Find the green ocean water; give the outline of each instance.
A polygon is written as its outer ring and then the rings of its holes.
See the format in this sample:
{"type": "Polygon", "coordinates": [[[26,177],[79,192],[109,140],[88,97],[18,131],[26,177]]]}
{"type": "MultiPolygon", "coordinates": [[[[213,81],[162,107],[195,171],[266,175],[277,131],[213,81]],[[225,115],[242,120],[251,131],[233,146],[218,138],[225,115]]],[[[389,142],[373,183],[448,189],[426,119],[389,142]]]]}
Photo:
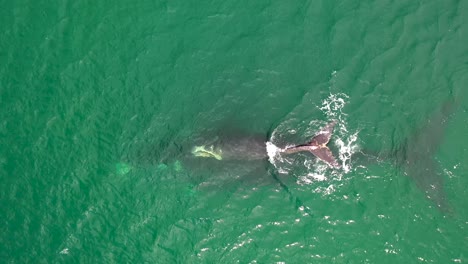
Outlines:
{"type": "Polygon", "coordinates": [[[0,263],[466,263],[468,259],[468,140],[468,44],[468,2],[447,0],[411,1],[190,1],[19,1],[0,1],[0,83],[0,263]],[[346,166],[339,170],[328,169],[310,155],[300,154],[276,165],[263,161],[231,162],[189,157],[194,143],[209,142],[219,134],[261,135],[281,147],[288,143],[304,143],[329,119],[339,119],[339,127],[329,145],[346,166]],[[390,155],[371,163],[345,156],[363,150],[383,154],[398,150],[401,145],[430,151],[435,168],[416,161],[412,173],[428,176],[426,190],[402,168],[414,159],[404,155],[390,155]],[[442,105],[455,101],[442,129],[419,129],[436,117],[442,105]],[[423,191],[442,187],[449,210],[440,209],[423,191]],[[439,131],[440,143],[431,139],[439,131]]]}

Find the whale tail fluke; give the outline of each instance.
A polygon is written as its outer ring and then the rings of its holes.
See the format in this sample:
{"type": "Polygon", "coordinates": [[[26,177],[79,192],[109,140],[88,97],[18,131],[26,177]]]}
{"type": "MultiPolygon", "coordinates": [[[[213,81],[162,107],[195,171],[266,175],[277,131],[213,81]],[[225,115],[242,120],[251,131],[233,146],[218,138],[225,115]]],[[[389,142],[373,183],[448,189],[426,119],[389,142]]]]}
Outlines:
{"type": "Polygon", "coordinates": [[[318,132],[315,135],[310,142],[285,149],[283,153],[289,154],[297,152],[306,151],[310,152],[323,161],[332,167],[337,168],[341,167],[333,155],[331,151],[327,146],[333,133],[334,127],[336,124],[336,120],[329,123],[318,132]]]}
{"type": "Polygon", "coordinates": [[[340,165],[334,157],[330,149],[326,146],[322,146],[317,149],[313,150],[310,150],[310,152],[320,159],[324,161],[329,165],[335,168],[339,168],[341,167],[340,165]]]}

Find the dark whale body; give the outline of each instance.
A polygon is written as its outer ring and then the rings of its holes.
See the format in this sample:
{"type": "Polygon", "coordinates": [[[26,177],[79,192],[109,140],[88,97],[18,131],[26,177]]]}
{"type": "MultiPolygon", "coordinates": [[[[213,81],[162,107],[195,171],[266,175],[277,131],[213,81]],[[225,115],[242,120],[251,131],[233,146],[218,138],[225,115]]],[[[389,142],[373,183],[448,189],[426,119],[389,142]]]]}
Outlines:
{"type": "MultiPolygon", "coordinates": [[[[224,137],[211,144],[199,146],[195,146],[192,151],[192,155],[200,157],[208,157],[220,160],[258,160],[268,158],[268,155],[266,145],[267,140],[265,138],[252,136],[246,137],[224,137]]],[[[312,140],[307,143],[298,145],[281,150],[279,151],[283,154],[292,154],[298,152],[309,152],[332,167],[336,168],[340,168],[340,166],[334,157],[327,145],[331,138],[336,121],[332,121],[315,134],[312,140]]]]}
{"type": "Polygon", "coordinates": [[[424,192],[425,196],[435,204],[440,211],[445,212],[451,212],[451,209],[447,201],[444,186],[443,176],[439,166],[434,158],[434,156],[438,150],[444,138],[444,134],[446,126],[450,117],[458,104],[453,99],[449,99],[443,104],[441,108],[435,111],[431,117],[410,136],[391,154],[396,160],[397,164],[407,176],[411,178],[419,189],[424,192]]]}

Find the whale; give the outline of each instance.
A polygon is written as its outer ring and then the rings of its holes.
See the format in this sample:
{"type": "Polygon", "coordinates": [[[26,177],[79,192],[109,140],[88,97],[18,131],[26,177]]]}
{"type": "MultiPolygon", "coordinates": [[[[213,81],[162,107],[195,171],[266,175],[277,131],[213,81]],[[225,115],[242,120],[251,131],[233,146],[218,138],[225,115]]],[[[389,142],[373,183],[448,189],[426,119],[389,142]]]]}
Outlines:
{"type": "MultiPolygon", "coordinates": [[[[352,159],[358,162],[367,164],[385,161],[390,161],[421,190],[425,197],[444,214],[452,214],[452,209],[447,199],[447,195],[444,189],[444,176],[439,164],[434,157],[443,142],[446,127],[455,110],[459,104],[459,100],[450,97],[431,115],[402,141],[390,150],[384,150],[377,153],[368,149],[353,154],[352,159]]],[[[194,157],[208,157],[217,160],[256,160],[268,158],[266,147],[267,138],[260,136],[237,137],[223,137],[218,144],[196,146],[191,150],[194,157]]],[[[315,134],[309,142],[280,149],[278,154],[289,155],[300,152],[309,152],[332,168],[339,169],[340,165],[327,145],[332,137],[334,128],[337,122],[332,120],[315,134]]]]}
{"type": "Polygon", "coordinates": [[[448,98],[441,106],[436,108],[431,114],[402,140],[389,150],[374,151],[370,149],[363,149],[353,154],[352,159],[358,163],[363,164],[382,164],[387,162],[391,162],[403,176],[407,177],[438,210],[445,215],[449,215],[453,213],[451,206],[447,199],[447,195],[444,188],[444,173],[439,163],[436,159],[437,153],[444,141],[445,137],[445,131],[448,124],[459,104],[459,99],[453,98],[448,98]]]}
{"type": "Polygon", "coordinates": [[[450,205],[447,200],[447,196],[444,187],[444,176],[439,164],[434,157],[439,149],[445,138],[445,131],[448,123],[458,106],[460,100],[450,98],[443,103],[441,107],[435,110],[430,116],[393,151],[388,154],[395,160],[396,165],[404,174],[410,178],[423,193],[441,212],[450,214],[453,213],[450,205]]]}
{"type": "MultiPolygon", "coordinates": [[[[210,158],[221,161],[224,160],[256,160],[268,158],[267,148],[266,146],[267,140],[265,137],[253,136],[248,136],[246,137],[225,137],[212,144],[198,145],[193,147],[191,153],[196,157],[210,158]]],[[[333,155],[332,151],[327,146],[332,136],[334,128],[337,122],[333,120],[323,127],[313,136],[311,140],[304,144],[295,145],[288,147],[279,150],[279,153],[285,155],[289,155],[300,152],[309,152],[332,168],[338,169],[341,167],[337,160],[333,155]]]]}

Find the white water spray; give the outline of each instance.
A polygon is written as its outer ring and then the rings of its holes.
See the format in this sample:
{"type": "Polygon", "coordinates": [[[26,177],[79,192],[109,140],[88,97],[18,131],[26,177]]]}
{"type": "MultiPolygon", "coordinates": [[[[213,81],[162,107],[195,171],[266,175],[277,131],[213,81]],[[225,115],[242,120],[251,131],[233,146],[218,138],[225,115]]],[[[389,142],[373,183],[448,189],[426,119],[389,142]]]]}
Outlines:
{"type": "MultiPolygon", "coordinates": [[[[296,175],[298,184],[309,185],[319,182],[328,181],[330,184],[326,187],[318,187],[314,190],[325,195],[333,192],[341,180],[343,175],[351,171],[352,168],[350,163],[352,154],[356,152],[358,148],[356,143],[359,131],[353,132],[348,131],[346,119],[347,115],[342,111],[349,97],[343,93],[331,94],[327,98],[323,100],[321,106],[317,106],[324,114],[327,118],[326,123],[333,119],[338,121],[330,143],[335,145],[338,151],[334,154],[343,168],[339,170],[332,169],[322,161],[318,159],[307,159],[301,165],[306,167],[308,172],[304,175],[296,175]]],[[[288,174],[294,171],[294,167],[298,165],[293,156],[280,155],[283,149],[275,145],[275,137],[276,133],[282,133],[276,130],[272,133],[271,141],[266,143],[266,146],[270,162],[279,172],[288,174]]],[[[313,121],[309,122],[310,127],[323,126],[322,122],[313,121]]],[[[286,133],[295,134],[296,130],[287,130],[286,133]]]]}

